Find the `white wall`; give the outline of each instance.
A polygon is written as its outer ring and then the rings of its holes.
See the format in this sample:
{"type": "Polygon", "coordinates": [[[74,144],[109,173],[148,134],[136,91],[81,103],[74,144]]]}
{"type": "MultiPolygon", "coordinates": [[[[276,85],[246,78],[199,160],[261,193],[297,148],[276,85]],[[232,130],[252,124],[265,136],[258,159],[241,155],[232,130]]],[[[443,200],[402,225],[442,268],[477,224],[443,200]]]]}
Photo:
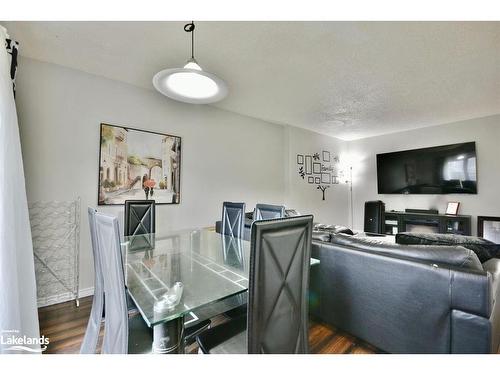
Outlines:
{"type": "MultiPolygon", "coordinates": [[[[448,199],[461,201],[461,213],[473,215],[473,232],[475,232],[477,215],[500,215],[498,188],[500,181],[500,115],[348,142],[295,127],[277,125],[210,107],[177,103],[151,91],[52,64],[21,58],[17,83],[17,103],[28,198],[30,202],[42,200],[70,200],[78,196],[82,198],[81,237],[81,288],[91,287],[93,283],[92,262],[86,208],[97,204],[99,126],[100,122],[180,135],[182,139],[181,204],[157,206],[157,232],[199,226],[210,226],[219,219],[222,200],[245,201],[250,211],[257,202],[283,204],[306,214],[313,214],[317,222],[350,225],[349,186],[345,184],[331,186],[326,192],[326,200],[322,201],[322,193],[298,175],[296,155],[326,151],[353,161],[354,229],[362,229],[364,201],[380,199],[386,202],[386,209],[402,210],[406,208],[437,208],[443,213],[448,199]],[[376,153],[439,145],[476,140],[478,159],[478,195],[377,195],[376,153]]],[[[123,217],[122,206],[99,206],[100,210],[123,217]]]]}
{"type": "Polygon", "coordinates": [[[354,226],[357,230],[363,228],[364,201],[379,199],[385,202],[387,210],[403,210],[407,208],[427,209],[435,208],[444,213],[448,201],[457,201],[461,202],[459,214],[472,215],[472,233],[476,234],[477,224],[477,216],[487,215],[500,216],[500,201],[499,197],[500,175],[500,115],[487,117],[409,131],[380,136],[349,142],[349,152],[354,162],[353,167],[354,179],[354,226]],[[380,153],[464,142],[476,141],[478,185],[478,195],[459,194],[441,195],[377,195],[376,153],[380,153]]]}
{"type": "MultiPolygon", "coordinates": [[[[224,200],[244,201],[251,210],[257,202],[284,204],[284,127],[206,106],[189,105],[175,102],[154,92],[52,64],[21,58],[19,64],[16,98],[22,144],[28,201],[71,200],[80,195],[82,204],[81,227],[81,288],[93,286],[93,271],[86,207],[97,205],[99,138],[99,126],[102,122],[173,134],[182,136],[181,201],[180,205],[162,205],[157,208],[157,232],[199,226],[212,226],[221,214],[221,205],[224,200]]],[[[117,215],[122,218],[123,206],[100,206],[99,210],[117,215]]]]}
{"type": "Polygon", "coordinates": [[[316,133],[303,129],[289,126],[286,130],[286,155],[285,159],[288,164],[285,168],[287,172],[285,188],[286,189],[285,200],[287,207],[295,208],[302,214],[313,214],[315,222],[331,224],[339,224],[349,226],[348,191],[348,186],[344,183],[337,185],[332,185],[325,191],[325,201],[322,200],[322,192],[318,190],[316,184],[308,184],[307,179],[307,175],[303,180],[298,172],[298,166],[296,160],[297,154],[303,155],[306,154],[311,155],[317,152],[321,155],[322,151],[330,151],[331,159],[336,154],[342,159],[346,152],[347,148],[347,143],[338,139],[316,133]]]}

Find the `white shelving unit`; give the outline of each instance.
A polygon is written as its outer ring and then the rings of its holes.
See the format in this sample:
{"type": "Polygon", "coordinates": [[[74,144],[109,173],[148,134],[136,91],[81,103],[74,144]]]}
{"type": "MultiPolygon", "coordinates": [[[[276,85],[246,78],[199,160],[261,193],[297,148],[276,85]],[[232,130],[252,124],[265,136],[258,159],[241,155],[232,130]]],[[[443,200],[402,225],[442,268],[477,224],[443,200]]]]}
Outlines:
{"type": "Polygon", "coordinates": [[[29,208],[35,263],[35,271],[37,286],[37,301],[39,307],[46,306],[70,300],[75,300],[76,305],[79,306],[79,251],[80,219],[80,198],[73,201],[34,202],[29,204],[29,208]]]}

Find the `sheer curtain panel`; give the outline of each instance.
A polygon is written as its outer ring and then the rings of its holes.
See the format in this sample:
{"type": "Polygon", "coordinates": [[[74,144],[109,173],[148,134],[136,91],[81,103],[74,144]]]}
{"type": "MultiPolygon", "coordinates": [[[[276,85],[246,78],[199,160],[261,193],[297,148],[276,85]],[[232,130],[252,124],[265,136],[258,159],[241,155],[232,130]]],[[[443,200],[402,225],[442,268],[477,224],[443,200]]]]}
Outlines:
{"type": "Polygon", "coordinates": [[[5,28],[0,25],[0,337],[0,353],[40,353],[48,342],[40,338],[36,300],[36,289],[33,252],[26,193],[18,123],[14,97],[13,82],[15,75],[15,66],[17,55],[17,43],[10,40],[5,28]]]}

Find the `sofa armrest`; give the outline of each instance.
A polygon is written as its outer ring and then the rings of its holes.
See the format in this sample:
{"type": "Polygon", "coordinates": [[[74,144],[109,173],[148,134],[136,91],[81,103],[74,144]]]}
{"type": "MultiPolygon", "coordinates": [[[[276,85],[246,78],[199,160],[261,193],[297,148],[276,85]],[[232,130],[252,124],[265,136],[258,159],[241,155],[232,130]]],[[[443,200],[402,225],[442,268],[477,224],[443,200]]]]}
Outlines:
{"type": "Polygon", "coordinates": [[[500,259],[495,258],[488,261],[483,264],[484,270],[491,274],[492,280],[492,297],[493,299],[492,312],[490,316],[490,321],[492,333],[492,352],[498,352],[500,349],[500,259]]]}
{"type": "Polygon", "coordinates": [[[490,321],[486,318],[458,310],[452,310],[451,315],[451,353],[456,354],[487,354],[493,352],[492,347],[492,334],[490,321]]]}
{"type": "Polygon", "coordinates": [[[451,270],[450,280],[451,304],[450,308],[477,315],[489,319],[492,311],[493,302],[492,295],[492,278],[490,273],[469,271],[465,272],[451,270]]]}

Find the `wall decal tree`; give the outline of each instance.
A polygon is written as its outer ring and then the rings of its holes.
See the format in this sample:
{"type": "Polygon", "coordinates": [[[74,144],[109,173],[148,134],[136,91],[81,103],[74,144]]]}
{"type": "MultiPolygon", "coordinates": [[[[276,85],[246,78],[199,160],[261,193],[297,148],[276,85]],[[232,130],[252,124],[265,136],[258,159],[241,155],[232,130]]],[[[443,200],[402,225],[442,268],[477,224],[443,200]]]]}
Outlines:
{"type": "Polygon", "coordinates": [[[297,171],[300,177],[309,184],[317,186],[317,190],[322,191],[322,200],[326,200],[326,190],[333,185],[339,184],[340,180],[340,170],[339,172],[340,158],[336,155],[330,155],[330,151],[323,151],[321,152],[314,152],[310,154],[297,154],[297,171]]]}
{"type": "Polygon", "coordinates": [[[325,185],[318,185],[317,188],[318,189],[322,191],[322,200],[325,200],[325,193],[326,189],[330,187],[331,186],[325,185]]]}

